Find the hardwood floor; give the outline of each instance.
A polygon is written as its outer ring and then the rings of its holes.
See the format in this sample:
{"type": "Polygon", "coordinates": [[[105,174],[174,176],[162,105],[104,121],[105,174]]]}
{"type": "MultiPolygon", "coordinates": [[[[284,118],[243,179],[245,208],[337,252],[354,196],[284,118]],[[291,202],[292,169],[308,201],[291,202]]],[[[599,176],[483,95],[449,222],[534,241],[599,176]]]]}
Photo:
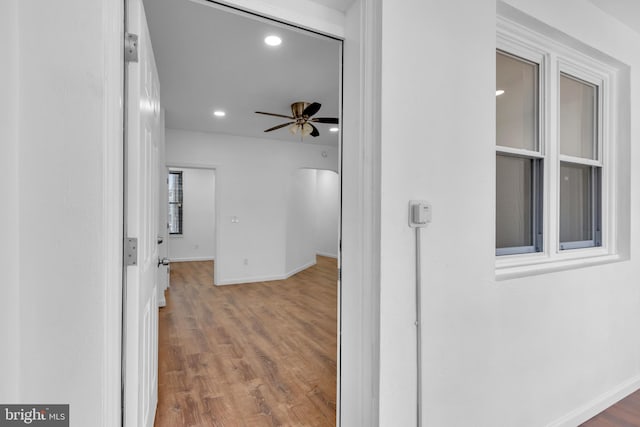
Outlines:
{"type": "Polygon", "coordinates": [[[212,285],[213,262],[175,263],[171,265],[171,286],[167,293],[167,306],[160,310],[159,357],[159,397],[155,427],[222,426],[335,426],[336,417],[337,297],[337,268],[335,259],[319,257],[317,265],[282,281],[216,287],[212,285]]]}
{"type": "Polygon", "coordinates": [[[604,411],[595,417],[582,424],[581,427],[640,427],[640,390],[639,390],[604,411]]]}

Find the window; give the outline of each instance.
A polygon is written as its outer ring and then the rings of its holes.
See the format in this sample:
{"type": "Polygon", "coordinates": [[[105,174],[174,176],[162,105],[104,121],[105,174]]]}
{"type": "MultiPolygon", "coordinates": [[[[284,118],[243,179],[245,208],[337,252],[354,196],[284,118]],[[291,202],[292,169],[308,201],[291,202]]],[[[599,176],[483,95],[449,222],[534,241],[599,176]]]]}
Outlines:
{"type": "Polygon", "coordinates": [[[611,184],[614,174],[613,125],[615,116],[613,109],[617,69],[601,59],[588,56],[596,51],[586,48],[580,51],[575,43],[570,47],[540,35],[520,25],[499,17],[496,52],[496,218],[495,239],[496,265],[498,273],[511,269],[516,272],[561,268],[557,265],[577,265],[576,260],[615,255],[613,219],[616,215],[613,194],[615,189],[611,184]]]}
{"type": "Polygon", "coordinates": [[[602,164],[598,159],[598,86],[581,80],[564,73],[560,73],[560,205],[560,218],[559,225],[560,249],[564,250],[585,247],[600,246],[601,192],[601,174],[602,164]]]}
{"type": "Polygon", "coordinates": [[[181,171],[170,171],[168,177],[168,200],[169,204],[168,209],[168,215],[169,235],[181,235],[183,232],[183,177],[181,171]]]}
{"type": "Polygon", "coordinates": [[[542,250],[542,176],[544,158],[539,141],[539,67],[536,63],[499,51],[496,54],[496,118],[496,251],[498,255],[538,252],[542,250]]]}

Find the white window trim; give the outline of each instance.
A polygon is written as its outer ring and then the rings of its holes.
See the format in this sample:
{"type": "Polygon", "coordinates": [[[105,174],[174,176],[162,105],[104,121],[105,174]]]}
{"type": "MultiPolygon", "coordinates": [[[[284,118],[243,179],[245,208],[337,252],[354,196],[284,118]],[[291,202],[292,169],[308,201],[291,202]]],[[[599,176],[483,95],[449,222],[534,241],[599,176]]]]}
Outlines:
{"type": "MultiPolygon", "coordinates": [[[[497,16],[496,48],[539,64],[539,107],[539,152],[544,159],[543,174],[543,252],[496,256],[495,267],[496,280],[507,279],[612,262],[620,260],[616,245],[616,218],[615,151],[616,132],[611,124],[617,122],[617,113],[615,99],[617,70],[612,66],[589,56],[574,48],[567,46],[504,17],[497,16]],[[560,160],[602,167],[601,180],[601,246],[566,250],[560,250],[559,232],[560,182],[560,160]],[[598,141],[597,160],[578,159],[559,154],[559,81],[561,72],[599,86],[598,107],[598,141]]],[[[518,151],[496,146],[496,153],[518,151]]]]}

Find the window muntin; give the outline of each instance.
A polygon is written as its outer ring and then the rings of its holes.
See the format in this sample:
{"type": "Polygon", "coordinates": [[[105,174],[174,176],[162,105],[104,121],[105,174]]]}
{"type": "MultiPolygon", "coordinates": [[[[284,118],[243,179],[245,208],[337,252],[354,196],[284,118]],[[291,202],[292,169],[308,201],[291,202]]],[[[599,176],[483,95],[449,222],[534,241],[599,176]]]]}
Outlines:
{"type": "Polygon", "coordinates": [[[168,215],[169,235],[179,235],[183,234],[183,176],[181,171],[170,171],[168,175],[168,215]]]}
{"type": "Polygon", "coordinates": [[[544,157],[542,153],[539,137],[540,103],[539,64],[529,60],[498,50],[496,54],[496,255],[505,255],[536,252],[542,251],[542,213],[543,189],[542,182],[544,157]]]}

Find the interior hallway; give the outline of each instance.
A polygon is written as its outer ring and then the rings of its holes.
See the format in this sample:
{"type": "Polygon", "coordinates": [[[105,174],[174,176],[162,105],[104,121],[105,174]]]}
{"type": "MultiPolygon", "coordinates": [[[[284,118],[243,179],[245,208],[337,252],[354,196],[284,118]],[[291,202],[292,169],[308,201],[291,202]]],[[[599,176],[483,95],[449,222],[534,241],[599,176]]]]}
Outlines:
{"type": "Polygon", "coordinates": [[[213,262],[185,262],[171,264],[171,286],[167,293],[167,306],[159,310],[159,396],[155,427],[209,426],[335,426],[336,416],[337,296],[337,268],[335,259],[318,256],[317,265],[282,281],[216,287],[212,285],[213,262]]]}

